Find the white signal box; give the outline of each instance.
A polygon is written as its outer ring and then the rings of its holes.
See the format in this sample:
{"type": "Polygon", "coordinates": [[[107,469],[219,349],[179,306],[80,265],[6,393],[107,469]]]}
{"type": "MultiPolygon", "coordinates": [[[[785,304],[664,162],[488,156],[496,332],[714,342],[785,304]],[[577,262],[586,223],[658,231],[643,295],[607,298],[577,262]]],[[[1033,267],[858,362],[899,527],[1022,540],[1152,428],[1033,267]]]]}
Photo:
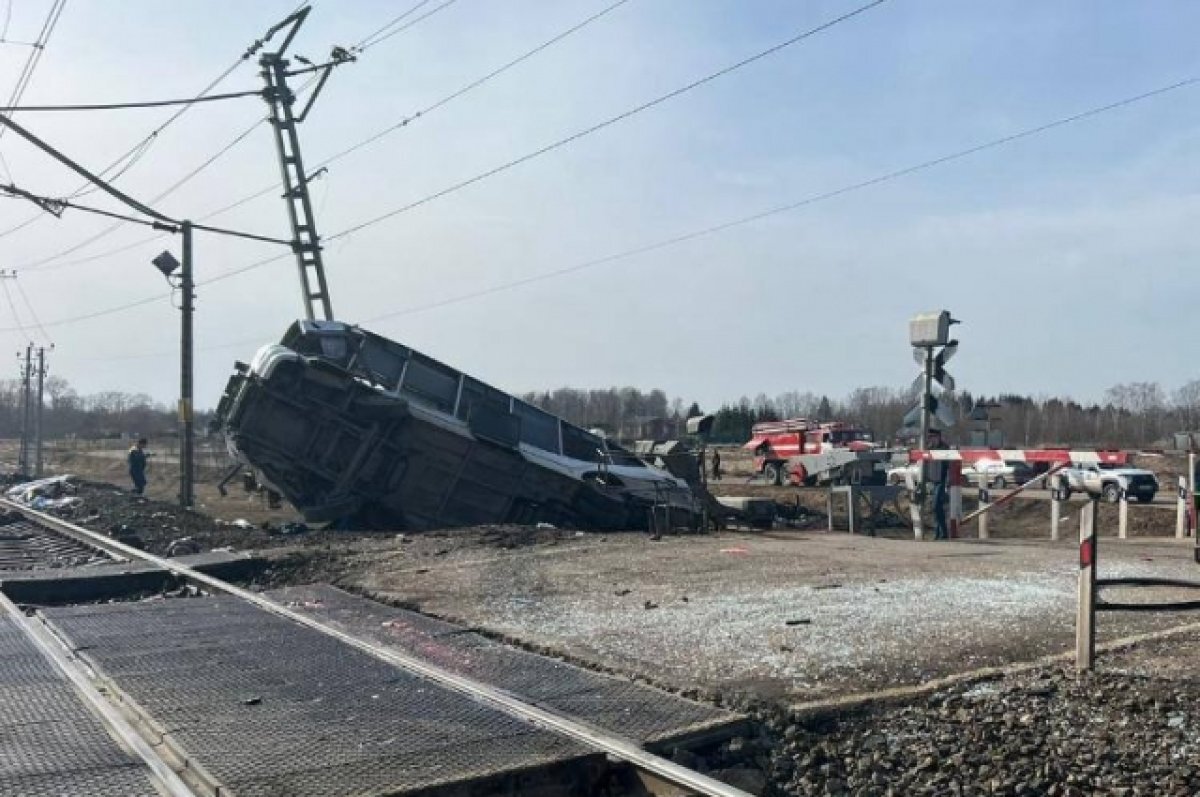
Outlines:
{"type": "Polygon", "coordinates": [[[910,342],[912,346],[917,347],[943,346],[950,342],[950,326],[959,322],[952,318],[949,311],[944,310],[937,312],[920,314],[910,319],[910,342]]]}

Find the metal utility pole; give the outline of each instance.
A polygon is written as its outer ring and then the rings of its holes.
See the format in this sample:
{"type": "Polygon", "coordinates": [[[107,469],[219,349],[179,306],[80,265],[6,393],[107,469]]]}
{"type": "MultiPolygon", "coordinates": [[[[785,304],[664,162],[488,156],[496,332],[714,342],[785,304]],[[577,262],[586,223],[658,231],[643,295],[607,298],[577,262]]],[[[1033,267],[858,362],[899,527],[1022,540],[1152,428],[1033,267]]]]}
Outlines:
{"type": "Polygon", "coordinates": [[[29,476],[31,397],[32,344],[27,344],[24,356],[18,355],[21,362],[22,386],[22,428],[18,468],[19,474],[29,476]]]}
{"type": "Polygon", "coordinates": [[[35,452],[35,460],[34,475],[40,478],[43,474],[43,421],[44,399],[44,386],[46,373],[45,358],[45,347],[38,347],[37,386],[37,399],[34,426],[35,452]]]}
{"type": "Polygon", "coordinates": [[[254,52],[280,30],[288,30],[277,50],[263,53],[259,60],[266,87],[264,96],[270,108],[270,121],[274,132],[284,190],[283,194],[293,234],[292,247],[297,259],[305,312],[308,319],[317,318],[317,305],[324,320],[334,319],[308,184],[314,176],[305,173],[296,124],[304,121],[334,66],[354,59],[348,50],[334,47],[329,62],[315,66],[298,55],[296,59],[309,65],[305,68],[289,71],[289,61],[284,58],[284,54],[312,9],[306,6],[269,30],[264,39],[251,48],[247,55],[254,52]],[[287,83],[288,77],[319,71],[320,76],[312,93],[302,110],[297,114],[292,110],[296,98],[287,83]]]}
{"type": "MultiPolygon", "coordinates": [[[[68,157],[8,117],[0,114],[0,131],[9,129],[51,157],[126,206],[153,220],[125,219],[174,233],[182,233],[184,262],[178,287],[182,290],[181,379],[180,413],[181,433],[181,479],[180,502],[185,509],[194,504],[193,355],[192,315],[194,300],[194,283],[192,263],[192,233],[196,229],[243,238],[297,247],[295,242],[173,219],[134,199],[68,157]]],[[[30,199],[49,212],[59,214],[66,207],[84,208],[64,200],[53,200],[37,196],[12,186],[0,186],[4,192],[30,199]]],[[[29,363],[31,351],[26,352],[26,418],[21,451],[22,472],[28,467],[29,363]]],[[[308,71],[326,70],[317,86],[318,90],[334,65],[353,58],[345,51],[335,48],[332,61],[328,64],[303,70],[281,73],[285,77],[308,71]]],[[[170,281],[173,269],[180,266],[167,252],[167,260],[161,255],[152,261],[170,281]]],[[[295,32],[294,28],[283,43],[285,49],[295,32]]],[[[252,53],[262,46],[260,42],[250,49],[252,53]]],[[[306,9],[298,15],[301,22],[307,13],[306,9]]],[[[282,25],[268,33],[268,38],[282,25]]],[[[324,285],[323,272],[319,284],[324,285]]],[[[299,165],[298,150],[295,161],[299,165]]],[[[307,113],[307,106],[300,119],[307,113]]]]}
{"type": "Polygon", "coordinates": [[[180,478],[180,505],[186,508],[194,507],[194,442],[193,387],[194,381],[193,334],[194,286],[192,247],[193,231],[191,222],[186,220],[181,223],[182,241],[182,261],[180,287],[182,293],[181,308],[181,381],[179,414],[181,425],[180,478]]]}

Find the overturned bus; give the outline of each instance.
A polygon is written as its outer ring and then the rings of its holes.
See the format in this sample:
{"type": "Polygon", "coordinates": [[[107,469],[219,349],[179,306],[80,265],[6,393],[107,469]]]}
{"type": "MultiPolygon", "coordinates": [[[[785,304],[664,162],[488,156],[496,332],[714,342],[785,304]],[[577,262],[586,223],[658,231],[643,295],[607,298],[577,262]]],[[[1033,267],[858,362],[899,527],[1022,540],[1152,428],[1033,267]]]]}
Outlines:
{"type": "Polygon", "coordinates": [[[280,344],[262,347],[248,366],[239,362],[218,408],[214,424],[223,433],[232,456],[259,473],[263,482],[283,495],[312,522],[345,521],[361,527],[414,530],[498,523],[544,523],[594,529],[643,529],[663,515],[673,519],[668,525],[699,525],[705,502],[686,480],[644,462],[618,446],[414,350],[346,323],[308,320],[291,325],[280,344]]]}

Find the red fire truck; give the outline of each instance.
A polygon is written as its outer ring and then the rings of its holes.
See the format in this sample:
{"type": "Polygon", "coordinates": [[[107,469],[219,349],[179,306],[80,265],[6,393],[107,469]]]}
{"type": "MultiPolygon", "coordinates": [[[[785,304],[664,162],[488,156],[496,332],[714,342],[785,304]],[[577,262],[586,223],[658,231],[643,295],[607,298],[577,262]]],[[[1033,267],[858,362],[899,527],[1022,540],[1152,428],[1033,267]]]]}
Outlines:
{"type": "Polygon", "coordinates": [[[763,422],[752,426],[752,438],[742,448],[753,450],[755,457],[755,472],[764,475],[768,482],[777,485],[788,481],[799,484],[811,484],[817,481],[837,478],[847,464],[861,461],[869,465],[874,457],[856,456],[877,450],[869,431],[842,422],[824,422],[803,418],[796,418],[775,422],[763,422]]]}

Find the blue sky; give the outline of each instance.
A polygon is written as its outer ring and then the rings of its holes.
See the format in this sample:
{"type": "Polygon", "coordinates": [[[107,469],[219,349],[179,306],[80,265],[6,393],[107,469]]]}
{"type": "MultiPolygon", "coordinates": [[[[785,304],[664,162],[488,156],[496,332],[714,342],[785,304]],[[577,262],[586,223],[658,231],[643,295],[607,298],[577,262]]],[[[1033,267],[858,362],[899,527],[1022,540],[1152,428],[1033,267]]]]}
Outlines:
{"type": "MultiPolygon", "coordinates": [[[[912,377],[905,322],[915,313],[946,306],[965,321],[954,369],[960,386],[978,393],[1068,394],[1087,401],[1118,381],[1161,381],[1168,389],[1200,376],[1195,362],[1197,145],[1200,140],[1200,86],[1192,86],[952,163],[714,235],[531,285],[374,323],[370,327],[510,390],[630,384],[712,404],[742,396],[796,390],[842,395],[863,385],[906,385],[912,377]]],[[[1185,2],[988,2],[892,0],[819,35],[571,145],[328,245],[326,259],[337,315],[355,323],[577,264],[811,196],[1200,74],[1194,37],[1200,6],[1185,2]]],[[[458,182],[657,96],[856,7],[856,3],[749,0],[632,0],[587,28],[398,133],[339,161],[314,188],[320,231],[330,234],[458,182]]],[[[295,2],[179,2],[70,0],[24,102],[87,102],[190,96],[219,73],[295,2]]],[[[422,108],[608,5],[609,0],[460,0],[337,70],[300,135],[311,164],[422,108]]],[[[62,264],[146,238],[142,229],[122,229],[64,259],[30,267],[107,226],[71,212],[0,238],[0,267],[14,269],[43,322],[54,322],[163,293],[165,286],[147,261],[174,241],[164,239],[83,264],[62,264]]],[[[47,327],[55,341],[54,370],[85,391],[124,389],[170,400],[176,391],[176,313],[165,298],[127,312],[47,327]]],[[[247,359],[301,311],[295,266],[287,259],[199,289],[197,404],[214,405],[234,359],[247,359]]],[[[254,98],[194,108],[117,182],[135,197],[150,199],[265,113],[254,98]]],[[[265,124],[159,207],[170,214],[200,216],[278,179],[270,133],[265,124]]],[[[16,118],[89,166],[105,165],[170,114],[161,110],[80,115],[23,114],[16,118]]],[[[332,44],[353,44],[413,3],[318,0],[294,50],[316,59],[332,44]]],[[[0,146],[20,185],[51,195],[75,188],[76,179],[7,134],[0,146]]],[[[201,237],[196,246],[200,280],[277,253],[269,246],[201,237]]],[[[287,235],[283,203],[269,195],[211,221],[274,235],[287,235]]],[[[15,1],[9,38],[33,37],[50,0],[15,1]]],[[[26,52],[0,44],[0,77],[10,84],[26,52]]],[[[256,68],[248,63],[221,85],[223,90],[259,87],[256,68]]],[[[31,215],[29,205],[0,202],[0,231],[31,215]]],[[[27,336],[5,331],[3,345],[19,348],[27,336]]]]}

